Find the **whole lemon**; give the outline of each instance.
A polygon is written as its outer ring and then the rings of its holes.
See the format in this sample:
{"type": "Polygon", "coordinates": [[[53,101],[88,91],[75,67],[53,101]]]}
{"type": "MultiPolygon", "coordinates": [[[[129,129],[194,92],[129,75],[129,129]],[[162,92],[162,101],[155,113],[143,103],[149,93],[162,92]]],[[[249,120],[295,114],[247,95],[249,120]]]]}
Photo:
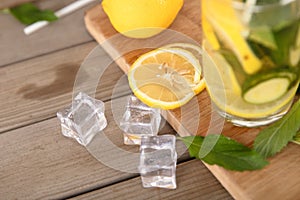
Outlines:
{"type": "Polygon", "coordinates": [[[128,37],[135,38],[145,38],[150,37],[159,33],[163,30],[169,27],[176,17],[179,11],[183,5],[183,0],[103,0],[102,5],[103,9],[108,16],[113,27],[120,33],[128,37]]]}

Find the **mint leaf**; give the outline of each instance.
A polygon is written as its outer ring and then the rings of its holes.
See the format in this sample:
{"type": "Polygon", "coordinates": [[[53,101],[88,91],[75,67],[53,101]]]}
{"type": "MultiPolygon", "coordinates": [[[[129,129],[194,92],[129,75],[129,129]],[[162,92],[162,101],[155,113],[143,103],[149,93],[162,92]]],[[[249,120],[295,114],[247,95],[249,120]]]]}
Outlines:
{"type": "Polygon", "coordinates": [[[265,26],[261,26],[259,27],[258,27],[251,29],[249,36],[249,39],[262,45],[266,47],[274,50],[278,49],[273,32],[272,33],[271,27],[265,26]]]}
{"type": "Polygon", "coordinates": [[[264,129],[259,133],[254,142],[254,149],[264,157],[266,158],[274,155],[287,145],[289,141],[291,141],[296,134],[300,127],[300,100],[298,100],[287,114],[279,120],[270,126],[264,129]]]}
{"type": "Polygon", "coordinates": [[[196,157],[194,158],[200,159],[207,163],[212,165],[216,164],[230,170],[242,171],[247,170],[255,170],[260,169],[267,165],[268,163],[262,156],[253,150],[233,140],[222,135],[209,135],[204,138],[200,136],[191,136],[180,138],[179,139],[183,141],[187,147],[189,151],[191,157],[196,157]],[[217,140],[211,151],[203,157],[199,157],[201,149],[203,142],[207,139],[212,141],[217,140]]]}
{"type": "Polygon", "coordinates": [[[291,21],[288,25],[284,27],[279,30],[273,32],[275,39],[277,43],[278,49],[274,51],[270,51],[270,55],[274,61],[277,65],[288,65],[290,60],[290,47],[294,45],[296,40],[298,28],[300,21],[294,21],[292,24],[291,21]]]}
{"type": "Polygon", "coordinates": [[[44,20],[49,21],[54,21],[58,19],[54,12],[49,10],[43,10],[43,11],[39,9],[34,5],[31,3],[25,3],[23,4],[9,9],[10,13],[22,23],[28,25],[38,21],[44,20]]]}

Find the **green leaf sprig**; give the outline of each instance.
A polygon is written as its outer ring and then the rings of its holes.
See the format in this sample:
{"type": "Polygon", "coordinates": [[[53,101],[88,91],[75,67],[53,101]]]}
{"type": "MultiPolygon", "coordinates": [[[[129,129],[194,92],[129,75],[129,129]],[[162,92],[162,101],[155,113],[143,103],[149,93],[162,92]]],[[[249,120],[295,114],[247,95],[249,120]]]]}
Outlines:
{"type": "Polygon", "coordinates": [[[253,150],[229,138],[222,135],[209,135],[205,137],[199,136],[194,136],[182,137],[180,138],[188,148],[191,157],[194,157],[203,161],[211,165],[216,164],[230,170],[242,171],[247,170],[254,170],[261,169],[269,163],[259,154],[254,150],[253,150]],[[206,139],[211,140],[217,140],[217,141],[211,151],[203,157],[199,157],[202,145],[206,139]]]}
{"type": "Polygon", "coordinates": [[[9,9],[9,12],[17,19],[22,23],[28,25],[29,25],[35,22],[44,20],[47,21],[54,21],[58,19],[58,18],[54,13],[53,11],[49,10],[41,10],[31,3],[25,3],[20,5],[9,9]]]}
{"type": "Polygon", "coordinates": [[[189,150],[190,156],[202,160],[207,163],[212,165],[215,164],[223,167],[226,169],[238,171],[251,170],[256,170],[261,169],[268,164],[267,158],[274,155],[280,151],[291,141],[300,144],[300,100],[298,100],[287,114],[279,120],[261,131],[255,139],[253,149],[247,147],[229,138],[222,135],[209,135],[205,137],[199,136],[178,137],[182,140],[189,150]],[[207,151],[205,143],[208,144],[215,144],[207,151]],[[207,152],[204,155],[203,152],[207,152]]]}
{"type": "Polygon", "coordinates": [[[300,100],[298,100],[293,106],[289,112],[283,117],[268,127],[264,129],[259,133],[254,142],[254,149],[264,157],[266,158],[274,155],[283,149],[293,138],[297,133],[300,128],[300,100]]]}

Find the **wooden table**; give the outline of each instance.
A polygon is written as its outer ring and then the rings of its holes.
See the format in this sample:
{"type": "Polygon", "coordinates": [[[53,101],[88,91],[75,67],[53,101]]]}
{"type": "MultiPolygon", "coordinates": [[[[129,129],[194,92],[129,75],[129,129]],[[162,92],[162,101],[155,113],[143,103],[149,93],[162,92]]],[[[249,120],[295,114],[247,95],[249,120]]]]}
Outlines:
{"type": "MultiPolygon", "coordinates": [[[[0,199],[63,199],[67,198],[84,199],[190,199],[233,199],[228,193],[200,161],[190,158],[186,152],[178,159],[177,176],[178,189],[174,190],[158,189],[159,188],[143,189],[139,174],[122,172],[106,166],[93,157],[85,148],[73,140],[65,137],[61,133],[59,122],[56,117],[56,112],[60,109],[71,103],[74,83],[77,71],[86,56],[98,45],[85,29],[83,17],[84,11],[98,3],[98,1],[68,16],[29,36],[23,34],[23,26],[11,16],[6,14],[0,14],[0,53],[0,155],[1,159],[0,170],[0,199]]],[[[125,150],[138,151],[138,147],[128,147],[123,144],[121,131],[114,122],[110,107],[112,93],[115,84],[124,74],[116,64],[112,64],[106,71],[97,90],[96,97],[106,103],[106,116],[110,124],[105,130],[105,135],[118,147],[125,150]]],[[[72,2],[72,0],[44,0],[36,2],[39,7],[56,10],[72,2]]],[[[177,134],[167,123],[159,133],[177,134]]],[[[128,87],[126,84],[117,98],[123,98],[128,95],[128,87]]],[[[110,151],[106,155],[123,160],[119,155],[111,155],[110,151]]],[[[179,148],[183,148],[183,144],[178,144],[179,148]]]]}

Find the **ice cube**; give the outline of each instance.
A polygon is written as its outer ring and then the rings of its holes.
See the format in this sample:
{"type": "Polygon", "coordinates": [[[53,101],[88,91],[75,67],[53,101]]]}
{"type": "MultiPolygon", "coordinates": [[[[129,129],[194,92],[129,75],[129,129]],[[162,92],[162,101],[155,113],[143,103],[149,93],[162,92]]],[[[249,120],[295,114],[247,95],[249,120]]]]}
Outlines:
{"type": "Polygon", "coordinates": [[[89,97],[87,94],[80,92],[74,99],[71,105],[57,112],[57,116],[61,123],[62,133],[65,136],[73,138],[77,140],[80,144],[85,146],[90,143],[94,136],[102,130],[107,126],[107,121],[104,114],[105,107],[103,102],[99,100],[89,97]]]}
{"type": "Polygon", "coordinates": [[[152,187],[156,187],[172,189],[176,189],[176,170],[177,154],[175,148],[176,141],[176,137],[172,135],[163,135],[159,136],[142,136],[141,141],[140,152],[141,150],[140,159],[139,172],[140,172],[143,185],[145,188],[152,187]]]}
{"type": "Polygon", "coordinates": [[[120,127],[124,132],[124,143],[128,145],[140,145],[141,137],[146,135],[151,136],[157,135],[161,119],[160,113],[159,109],[151,108],[144,104],[134,96],[132,94],[128,99],[125,112],[122,119],[120,123],[120,127]]]}

